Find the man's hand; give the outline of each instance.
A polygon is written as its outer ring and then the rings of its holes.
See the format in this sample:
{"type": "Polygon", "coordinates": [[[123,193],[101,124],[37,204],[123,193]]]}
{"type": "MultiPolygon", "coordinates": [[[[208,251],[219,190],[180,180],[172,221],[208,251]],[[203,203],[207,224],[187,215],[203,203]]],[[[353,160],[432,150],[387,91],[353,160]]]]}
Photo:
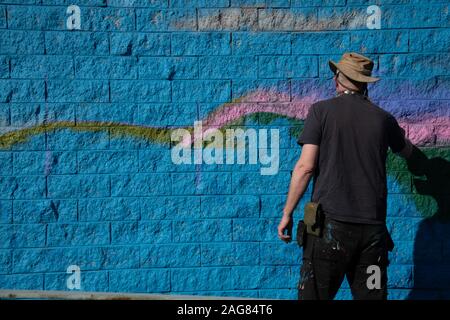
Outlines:
{"type": "Polygon", "coordinates": [[[281,240],[287,243],[289,243],[292,239],[293,218],[289,215],[283,215],[283,216],[278,226],[278,235],[281,240]]]}

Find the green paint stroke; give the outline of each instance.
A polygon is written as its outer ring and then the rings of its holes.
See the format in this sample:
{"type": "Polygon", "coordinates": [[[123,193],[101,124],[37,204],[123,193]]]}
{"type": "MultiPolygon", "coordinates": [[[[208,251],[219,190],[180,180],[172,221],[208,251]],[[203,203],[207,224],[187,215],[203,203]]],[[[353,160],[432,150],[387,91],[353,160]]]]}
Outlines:
{"type": "Polygon", "coordinates": [[[411,200],[423,218],[432,218],[447,222],[450,220],[450,147],[423,147],[417,149],[416,155],[409,159],[405,160],[389,152],[387,164],[388,174],[395,179],[399,186],[401,194],[404,194],[406,204],[411,200]]]}
{"type": "MultiPolygon", "coordinates": [[[[5,149],[9,148],[15,144],[25,142],[33,136],[50,132],[62,129],[69,129],[75,131],[88,131],[92,132],[109,131],[112,136],[119,137],[131,136],[137,138],[160,144],[169,145],[172,131],[176,129],[187,129],[191,135],[193,131],[193,127],[149,127],[130,124],[123,124],[111,122],[92,121],[75,123],[68,121],[62,121],[56,122],[45,123],[8,132],[4,134],[0,135],[0,148],[5,149]]],[[[227,128],[245,127],[245,123],[252,121],[256,122],[259,120],[259,124],[269,124],[278,119],[286,119],[292,124],[300,124],[302,121],[273,113],[258,112],[253,114],[245,115],[217,129],[224,133],[227,128]]]]}

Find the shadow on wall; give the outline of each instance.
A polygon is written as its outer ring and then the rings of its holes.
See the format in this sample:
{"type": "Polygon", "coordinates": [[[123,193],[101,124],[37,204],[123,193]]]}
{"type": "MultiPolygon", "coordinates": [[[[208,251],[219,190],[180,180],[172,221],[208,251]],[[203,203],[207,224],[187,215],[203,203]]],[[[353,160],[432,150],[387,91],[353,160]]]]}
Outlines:
{"type": "Polygon", "coordinates": [[[432,216],[424,218],[420,223],[418,227],[414,244],[413,260],[414,265],[413,274],[413,288],[407,299],[450,299],[450,162],[442,157],[429,158],[419,149],[415,147],[412,157],[407,160],[408,169],[413,175],[413,186],[418,194],[422,196],[429,196],[433,197],[437,205],[437,210],[432,216]]]}

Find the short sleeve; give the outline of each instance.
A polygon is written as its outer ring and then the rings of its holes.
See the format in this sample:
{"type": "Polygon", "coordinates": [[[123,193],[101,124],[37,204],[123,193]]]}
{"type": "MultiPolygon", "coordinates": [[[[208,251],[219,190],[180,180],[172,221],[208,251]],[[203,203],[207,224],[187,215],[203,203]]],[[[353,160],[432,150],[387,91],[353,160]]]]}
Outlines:
{"type": "Polygon", "coordinates": [[[313,104],[310,108],[306,119],[305,119],[303,131],[301,133],[297,141],[297,142],[301,147],[305,144],[309,144],[320,145],[322,134],[322,130],[320,118],[318,114],[318,109],[316,104],[313,104]]]}
{"type": "Polygon", "coordinates": [[[405,146],[406,142],[405,141],[405,135],[404,131],[399,125],[396,119],[391,115],[390,114],[387,118],[387,128],[388,140],[388,144],[392,151],[392,152],[397,153],[401,151],[405,146]]]}

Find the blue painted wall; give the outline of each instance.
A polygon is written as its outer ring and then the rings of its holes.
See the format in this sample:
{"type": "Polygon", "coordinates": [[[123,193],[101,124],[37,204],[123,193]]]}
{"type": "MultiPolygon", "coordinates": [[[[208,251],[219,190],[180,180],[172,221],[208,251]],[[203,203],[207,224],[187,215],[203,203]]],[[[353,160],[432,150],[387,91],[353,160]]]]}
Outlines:
{"type": "MultiPolygon", "coordinates": [[[[135,135],[149,127],[193,126],[193,122],[229,104],[252,110],[269,106],[281,108],[308,99],[313,101],[334,95],[327,59],[337,59],[345,51],[356,50],[372,57],[383,80],[371,88],[371,98],[397,117],[411,138],[429,158],[423,171],[411,170],[404,161],[389,156],[389,200],[388,225],[397,246],[390,256],[389,282],[391,298],[450,298],[450,226],[444,218],[449,216],[449,198],[450,36],[449,1],[311,0],[0,0],[0,257],[0,289],[66,290],[67,266],[78,265],[81,269],[81,290],[241,296],[268,298],[296,298],[301,252],[294,243],[287,245],[277,239],[276,230],[293,166],[301,151],[295,142],[303,123],[272,114],[257,113],[239,120],[249,128],[280,128],[280,173],[272,176],[260,176],[260,165],[173,165],[168,144],[160,143],[159,134],[135,135]],[[382,11],[381,30],[368,30],[366,24],[368,5],[379,4],[382,11]],[[66,9],[71,3],[81,6],[81,30],[68,30],[66,9]],[[136,130],[122,134],[120,125],[131,125],[136,130]],[[43,124],[60,123],[47,131],[43,124]]],[[[350,298],[346,284],[337,298],[350,298]]],[[[307,194],[294,216],[299,219],[307,194]]]]}

